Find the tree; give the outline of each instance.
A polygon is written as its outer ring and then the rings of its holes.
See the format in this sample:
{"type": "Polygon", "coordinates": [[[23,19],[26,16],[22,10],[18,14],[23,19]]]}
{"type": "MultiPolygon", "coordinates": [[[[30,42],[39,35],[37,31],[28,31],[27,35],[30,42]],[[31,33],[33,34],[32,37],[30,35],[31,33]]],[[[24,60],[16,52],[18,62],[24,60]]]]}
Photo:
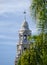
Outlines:
{"type": "MultiPolygon", "coordinates": [[[[46,65],[47,65],[47,46],[45,45],[43,45],[42,41],[43,41],[40,35],[39,36],[35,36],[32,38],[36,41],[34,42],[30,45],[30,49],[28,49],[25,51],[23,53],[20,58],[18,62],[18,65],[43,65],[41,64],[46,65]],[[29,61],[30,61],[30,62],[29,63],[29,61]]],[[[29,40],[31,38],[30,36],[29,40]]]]}
{"type": "MultiPolygon", "coordinates": [[[[31,14],[33,11],[33,14],[37,22],[37,25],[38,31],[42,33],[43,35],[45,33],[47,35],[47,4],[47,0],[32,0],[31,7],[30,6],[31,14]]],[[[47,40],[46,38],[47,38],[47,36],[46,36],[45,39],[47,40]]]]}
{"type": "Polygon", "coordinates": [[[38,30],[38,32],[41,31],[41,32],[39,36],[36,41],[36,46],[38,43],[38,46],[39,49],[42,48],[41,51],[42,55],[40,54],[42,56],[43,60],[43,65],[45,62],[45,65],[47,64],[46,60],[47,61],[46,59],[47,55],[45,54],[47,51],[46,52],[47,46],[47,0],[32,0],[32,2],[30,10],[33,11],[34,17],[35,17],[38,24],[37,23],[38,28],[37,26],[38,30]],[[41,46],[39,46],[40,45],[41,43],[41,46]],[[44,59],[45,59],[45,60],[44,61],[44,59]]]}

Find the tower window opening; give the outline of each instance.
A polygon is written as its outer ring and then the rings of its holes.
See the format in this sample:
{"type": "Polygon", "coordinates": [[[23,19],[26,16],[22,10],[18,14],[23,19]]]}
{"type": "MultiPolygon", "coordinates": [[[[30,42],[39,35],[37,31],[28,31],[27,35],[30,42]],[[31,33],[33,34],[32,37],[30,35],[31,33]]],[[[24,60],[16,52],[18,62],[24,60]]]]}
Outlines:
{"type": "Polygon", "coordinates": [[[24,40],[27,40],[27,36],[25,34],[24,36],[24,40]]]}
{"type": "Polygon", "coordinates": [[[24,48],[25,51],[27,48],[24,48]]]}

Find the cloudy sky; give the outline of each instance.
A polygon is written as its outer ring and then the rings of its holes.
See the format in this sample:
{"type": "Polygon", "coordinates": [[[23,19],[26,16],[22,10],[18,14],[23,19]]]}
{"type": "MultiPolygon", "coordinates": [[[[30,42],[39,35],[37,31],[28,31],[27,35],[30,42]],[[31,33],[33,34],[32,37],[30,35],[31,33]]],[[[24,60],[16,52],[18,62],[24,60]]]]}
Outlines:
{"type": "Polygon", "coordinates": [[[29,11],[30,4],[30,0],[0,0],[0,44],[12,44],[13,45],[14,44],[15,45],[18,40],[18,30],[20,29],[21,25],[22,24],[24,20],[24,16],[23,12],[26,11],[27,12],[26,17],[28,19],[26,19],[29,25],[29,27],[32,31],[34,35],[36,33],[36,29],[35,24],[32,19],[29,12],[30,10],[29,11]],[[29,23],[30,21],[30,25],[29,23]]]}
{"type": "Polygon", "coordinates": [[[9,12],[13,13],[20,12],[24,10],[25,8],[27,10],[30,4],[30,1],[28,0],[0,0],[0,12],[1,14],[5,12],[7,12],[11,13],[9,12]]]}

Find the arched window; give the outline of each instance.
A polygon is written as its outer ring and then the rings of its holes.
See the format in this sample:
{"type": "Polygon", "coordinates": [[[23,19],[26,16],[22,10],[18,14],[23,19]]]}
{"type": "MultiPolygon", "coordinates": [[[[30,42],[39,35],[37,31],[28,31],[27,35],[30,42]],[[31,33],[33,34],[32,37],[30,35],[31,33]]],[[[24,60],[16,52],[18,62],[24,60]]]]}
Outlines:
{"type": "Polygon", "coordinates": [[[27,35],[24,35],[24,40],[27,40],[27,35]]]}

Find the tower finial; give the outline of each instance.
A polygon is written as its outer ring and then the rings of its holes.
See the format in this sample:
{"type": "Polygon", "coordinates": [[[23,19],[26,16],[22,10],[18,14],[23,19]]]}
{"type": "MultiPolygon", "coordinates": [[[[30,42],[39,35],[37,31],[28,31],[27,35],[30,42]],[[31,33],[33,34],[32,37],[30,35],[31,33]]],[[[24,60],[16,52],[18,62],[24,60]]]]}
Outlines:
{"type": "Polygon", "coordinates": [[[26,11],[24,11],[24,18],[26,22],[26,11]]]}

